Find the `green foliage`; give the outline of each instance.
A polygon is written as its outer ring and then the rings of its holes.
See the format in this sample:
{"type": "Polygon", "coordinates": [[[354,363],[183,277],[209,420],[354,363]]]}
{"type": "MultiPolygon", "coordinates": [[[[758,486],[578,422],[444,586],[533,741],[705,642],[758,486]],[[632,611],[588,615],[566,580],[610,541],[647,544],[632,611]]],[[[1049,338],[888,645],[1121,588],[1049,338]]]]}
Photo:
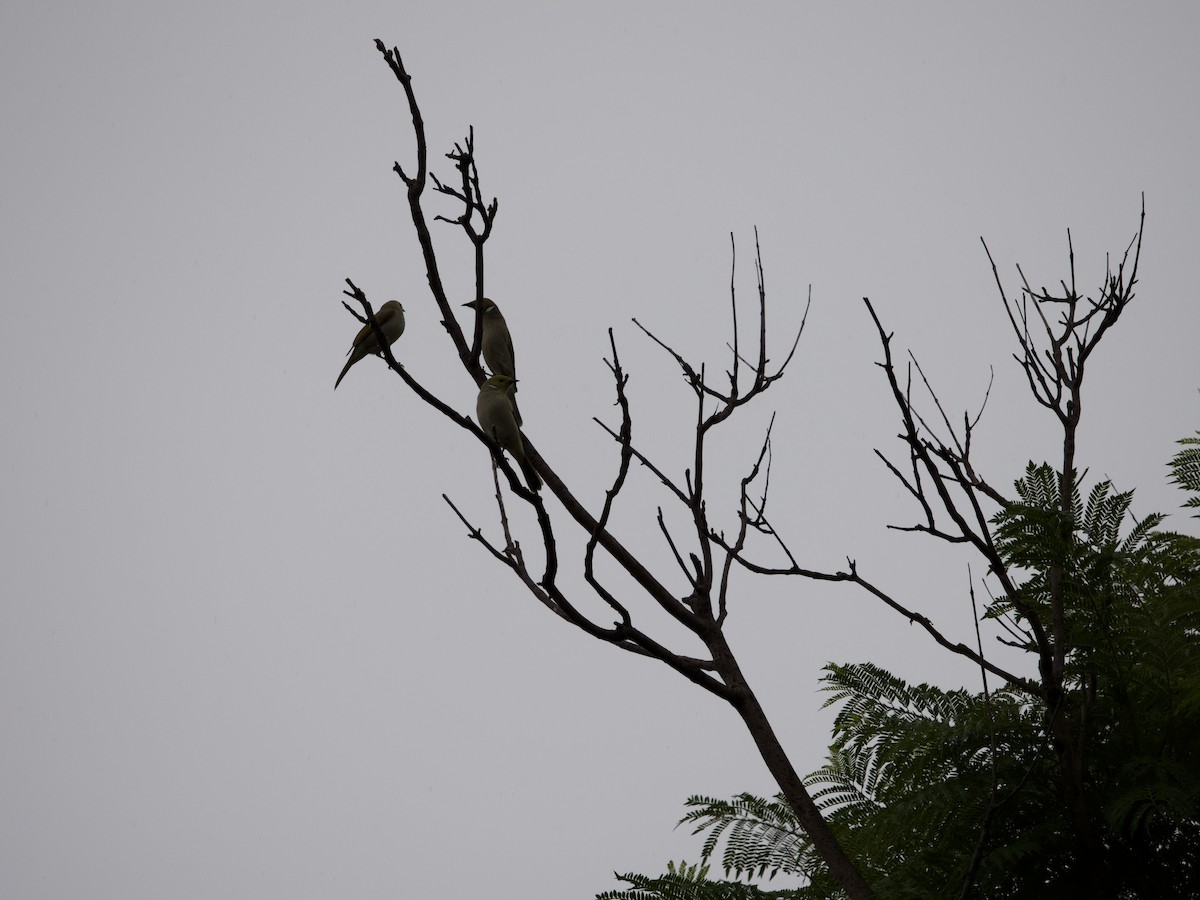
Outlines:
{"type": "Polygon", "coordinates": [[[792,900],[798,895],[789,891],[765,891],[755,885],[734,881],[714,881],[706,879],[710,867],[706,865],[667,862],[668,872],[656,878],[635,874],[616,874],[617,879],[628,884],[631,888],[597,894],[596,900],[792,900]]]}
{"type": "MultiPolygon", "coordinates": [[[[1016,499],[993,518],[995,545],[1017,580],[1018,602],[999,594],[985,614],[1010,621],[1017,635],[1028,625],[1021,609],[1050,622],[1053,589],[1060,585],[1065,633],[1064,697],[1055,709],[1012,686],[984,693],[911,684],[871,663],[826,666],[822,687],[837,710],[828,762],[805,780],[839,840],[881,898],[957,898],[970,871],[974,898],[1088,897],[1078,880],[1076,824],[1067,817],[1060,761],[1049,734],[1052,717],[1063,716],[1077,739],[1084,772],[1086,810],[1099,835],[1115,897],[1200,897],[1200,539],[1162,529],[1164,516],[1130,517],[1132,492],[1117,492],[1107,480],[1093,485],[1084,503],[1080,482],[1071,485],[1065,510],[1060,503],[1061,473],[1031,463],[1016,485],[1016,499]]],[[[702,854],[707,863],[719,850],[726,875],[754,880],[784,874],[806,878],[804,887],[777,894],[718,893],[751,889],[740,882],[624,878],[638,891],[602,897],[681,898],[780,896],[802,900],[842,897],[781,795],[769,800],[742,793],[730,800],[693,796],[683,820],[705,834],[702,854]]],[[[1171,480],[1192,494],[1185,506],[1200,507],[1200,435],[1170,462],[1171,480]]],[[[1036,647],[1028,629],[1021,644],[1032,652],[1036,647]]]]}
{"type": "MultiPolygon", "coordinates": [[[[1172,471],[1171,480],[1185,490],[1195,495],[1188,499],[1184,504],[1184,508],[1200,508],[1200,431],[1196,436],[1180,439],[1179,443],[1186,447],[1172,459],[1170,464],[1172,471]]],[[[1195,513],[1194,516],[1200,517],[1200,513],[1195,513]]]]}
{"type": "Polygon", "coordinates": [[[702,850],[703,858],[710,859],[722,835],[727,839],[722,862],[726,873],[738,877],[774,878],[779,872],[795,873],[800,853],[807,845],[807,841],[790,807],[780,798],[774,801],[766,801],[749,794],[741,794],[728,801],[702,796],[689,797],[685,804],[692,809],[681,819],[680,824],[695,824],[693,834],[708,831],[702,850]]]}
{"type": "MultiPolygon", "coordinates": [[[[827,665],[824,688],[830,695],[828,702],[842,704],[835,722],[830,764],[809,776],[808,782],[847,848],[882,897],[957,897],[979,831],[994,797],[1007,797],[1010,825],[1005,858],[986,861],[989,874],[1019,871],[1044,841],[1048,824],[1037,813],[1033,795],[1017,790],[1029,783],[1031,773],[1048,768],[1035,710],[1008,690],[986,696],[962,690],[948,691],[928,685],[911,686],[875,665],[827,665]]],[[[838,896],[830,883],[818,896],[838,896]]]]}

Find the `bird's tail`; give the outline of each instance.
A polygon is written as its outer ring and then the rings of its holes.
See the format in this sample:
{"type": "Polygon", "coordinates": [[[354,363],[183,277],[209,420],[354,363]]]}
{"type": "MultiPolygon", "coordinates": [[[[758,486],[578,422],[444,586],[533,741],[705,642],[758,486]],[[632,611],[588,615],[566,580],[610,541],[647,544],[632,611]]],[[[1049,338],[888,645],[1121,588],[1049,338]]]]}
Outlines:
{"type": "Polygon", "coordinates": [[[351,357],[344,366],[335,382],[335,390],[336,390],[341,381],[357,360],[355,358],[351,357]]]}
{"type": "Polygon", "coordinates": [[[540,490],[542,486],[542,481],[539,475],[532,467],[526,458],[518,463],[531,489],[536,492],[540,490]]]}

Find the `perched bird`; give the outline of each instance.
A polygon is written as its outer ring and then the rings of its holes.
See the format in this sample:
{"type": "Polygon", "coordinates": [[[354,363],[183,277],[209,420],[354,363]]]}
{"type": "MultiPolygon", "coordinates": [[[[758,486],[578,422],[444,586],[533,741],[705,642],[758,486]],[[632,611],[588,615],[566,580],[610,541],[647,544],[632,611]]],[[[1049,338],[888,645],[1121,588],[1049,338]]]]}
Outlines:
{"type": "Polygon", "coordinates": [[[476,310],[482,315],[482,356],[492,375],[504,375],[516,381],[515,360],[511,338],[504,317],[494,302],[486,297],[462,305],[476,310]]]}
{"type": "MultiPolygon", "coordinates": [[[[401,336],[405,327],[404,311],[400,302],[392,300],[383,304],[375,314],[375,319],[383,332],[389,346],[401,336]]],[[[351,367],[370,354],[379,354],[380,348],[376,335],[369,322],[355,336],[348,360],[335,382],[335,390],[351,367]]]]}
{"type": "Polygon", "coordinates": [[[507,375],[497,374],[492,376],[481,386],[477,400],[477,418],[484,433],[503,449],[507,451],[518,464],[531,488],[536,491],[541,488],[541,479],[528,462],[511,400],[511,389],[514,379],[507,375]]]}
{"type": "Polygon", "coordinates": [[[515,398],[516,388],[515,357],[511,337],[504,317],[494,302],[487,298],[481,298],[462,305],[475,309],[482,317],[482,341],[481,350],[484,361],[492,375],[504,375],[512,379],[509,394],[517,424],[522,425],[522,418],[515,398]]]}

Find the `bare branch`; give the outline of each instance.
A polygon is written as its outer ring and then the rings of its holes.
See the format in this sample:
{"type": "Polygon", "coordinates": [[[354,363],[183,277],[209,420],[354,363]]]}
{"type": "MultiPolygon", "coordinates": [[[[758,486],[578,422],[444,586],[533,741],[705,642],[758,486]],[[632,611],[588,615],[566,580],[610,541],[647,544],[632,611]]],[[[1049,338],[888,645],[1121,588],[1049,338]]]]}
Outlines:
{"type": "MultiPolygon", "coordinates": [[[[727,600],[730,577],[733,564],[743,551],[750,527],[759,530],[765,522],[765,511],[767,495],[766,475],[760,501],[756,506],[748,499],[748,486],[756,479],[763,468],[764,460],[769,460],[770,446],[770,435],[774,422],[773,415],[758,456],[750,470],[740,481],[739,492],[739,526],[737,536],[732,545],[726,550],[718,592],[718,610],[717,619],[718,625],[723,624],[728,614],[727,600]],[[753,519],[749,513],[751,508],[755,509],[753,519]]],[[[765,471],[769,472],[769,461],[765,471]]]]}
{"type": "MultiPolygon", "coordinates": [[[[650,470],[669,491],[682,503],[686,505],[688,501],[687,493],[679,487],[642,453],[634,447],[630,446],[630,452],[643,466],[650,470]]],[[[621,437],[602,421],[596,417],[592,420],[598,425],[617,442],[621,444],[621,437]]]]}
{"type": "Polygon", "coordinates": [[[421,197],[426,183],[428,168],[428,153],[424,122],[412,85],[412,81],[404,67],[398,48],[387,49],[383,42],[377,39],[375,45],[404,89],[417,145],[417,174],[411,178],[406,176],[398,161],[393,168],[405,184],[409,209],[425,264],[428,283],[442,316],[442,323],[453,342],[460,358],[466,364],[469,358],[469,350],[453,313],[443,285],[431,236],[421,204],[421,197]]]}
{"type": "Polygon", "coordinates": [[[602,512],[588,540],[585,551],[584,566],[585,579],[601,597],[620,615],[622,623],[626,626],[632,625],[630,615],[626,608],[618,602],[612,594],[599,583],[594,571],[594,557],[599,533],[606,528],[614,503],[627,477],[631,458],[632,421],[625,389],[628,380],[622,371],[613,333],[611,327],[608,332],[613,359],[608,364],[613,375],[617,394],[617,403],[621,411],[622,419],[620,434],[621,449],[618,470],[611,487],[607,490],[602,512]]]}

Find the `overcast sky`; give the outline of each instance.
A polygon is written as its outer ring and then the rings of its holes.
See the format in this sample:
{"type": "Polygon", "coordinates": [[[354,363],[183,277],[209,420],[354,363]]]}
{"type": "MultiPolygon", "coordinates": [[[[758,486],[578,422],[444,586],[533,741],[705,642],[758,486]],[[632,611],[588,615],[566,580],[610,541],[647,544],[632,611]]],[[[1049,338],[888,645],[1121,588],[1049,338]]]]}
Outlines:
{"type": "MultiPolygon", "coordinates": [[[[1036,285],[1066,278],[1066,228],[1072,228],[1080,284],[1092,291],[1135,232],[1143,191],[1148,215],[1138,299],[1091,362],[1080,463],[1138,492],[1135,513],[1176,509],[1163,464],[1199,425],[1195,249],[1200,230],[1199,14],[1191,4],[730,4],[256,3],[6,4],[0,12],[2,456],[0,460],[0,896],[16,898],[152,898],[498,896],[585,898],[614,886],[611,870],[659,872],[669,858],[696,860],[699,842],[672,830],[687,794],[776,791],[732,711],[672,672],[594,642],[545,611],[483,555],[440,497],[443,492],[495,536],[489,457],[480,445],[420,402],[378,360],[367,359],[331,390],[357,326],[338,302],[348,275],[376,301],[402,299],[409,327],[395,351],[416,376],[466,413],[476,394],[436,319],[393,160],[411,167],[414,149],[403,96],[372,40],[400,47],[422,104],[434,163],[474,125],[485,190],[501,198],[486,287],[505,312],[517,346],[526,430],[579,497],[598,510],[616,460],[592,416],[614,418],[605,329],[613,326],[629,377],[637,440],[676,477],[687,463],[691,397],[672,363],[629,322],[634,317],[710,370],[725,367],[731,231],[737,239],[739,295],[751,300],[753,227],[762,237],[775,359],[783,358],[811,285],[813,308],[791,373],[717,442],[710,511],[731,526],[733,490],[774,410],[776,522],[808,566],[836,570],[847,556],[962,640],[971,639],[965,556],[885,528],[915,515],[871,451],[899,449],[864,295],[920,361],[951,410],[977,409],[993,367],[996,379],[976,447],[987,477],[1003,486],[1055,449],[1053,422],[1027,397],[980,237],[985,237],[1012,291],[1019,261],[1036,285]]],[[[978,674],[852,588],[737,578],[729,638],[801,772],[818,767],[830,735],[817,680],[824,662],[873,660],[911,679],[976,687],[978,674]]],[[[670,497],[636,471],[619,517],[622,539],[680,587],[652,515],[670,497]]],[[[473,297],[472,271],[460,235],[441,225],[436,235],[451,296],[473,297]]],[[[665,643],[694,648],[632,593],[624,598],[665,643]]]]}

